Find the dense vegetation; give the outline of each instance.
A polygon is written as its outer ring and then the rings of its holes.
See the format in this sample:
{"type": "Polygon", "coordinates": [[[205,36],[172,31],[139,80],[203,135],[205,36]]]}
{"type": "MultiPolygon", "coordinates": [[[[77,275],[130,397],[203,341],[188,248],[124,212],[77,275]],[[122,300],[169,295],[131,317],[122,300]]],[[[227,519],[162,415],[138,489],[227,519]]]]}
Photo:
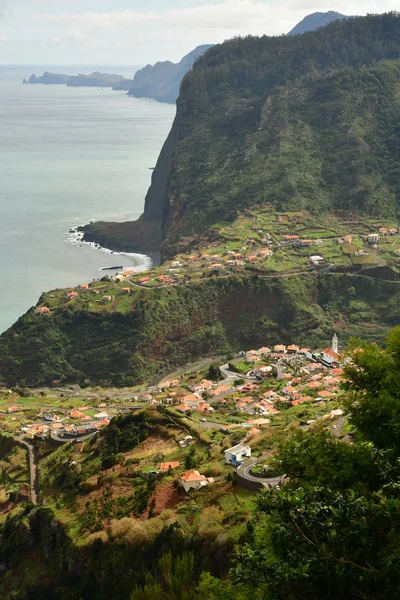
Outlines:
{"type": "Polygon", "coordinates": [[[234,220],[238,210],[255,203],[270,204],[280,210],[307,208],[313,212],[347,210],[380,215],[396,214],[399,194],[399,143],[398,139],[400,55],[399,34],[400,20],[395,14],[333,23],[324,29],[291,38],[252,38],[236,39],[210,49],[183,81],[176,123],[185,133],[175,148],[169,186],[166,195],[169,203],[164,255],[174,254],[182,237],[215,223],[234,220]]]}
{"type": "Polygon", "coordinates": [[[397,324],[400,290],[399,283],[349,275],[307,275],[281,278],[235,277],[220,279],[205,279],[200,283],[148,290],[135,303],[134,309],[124,314],[93,312],[83,309],[58,309],[48,318],[30,311],[0,338],[0,375],[8,385],[36,385],[62,381],[122,386],[138,384],[147,377],[184,364],[198,357],[282,342],[287,343],[295,341],[316,347],[330,342],[332,331],[339,327],[342,341],[353,335],[380,341],[389,328],[397,324]]]}
{"type": "Polygon", "coordinates": [[[164,257],[173,256],[189,236],[206,232],[211,225],[234,220],[239,209],[258,203],[285,210],[304,208],[315,212],[348,210],[376,215],[393,216],[398,213],[399,183],[399,82],[400,70],[399,15],[394,13],[334,22],[321,29],[298,36],[237,38],[211,48],[195,64],[182,83],[175,122],[155,169],[142,218],[133,225],[108,226],[104,224],[90,226],[91,239],[96,239],[97,229],[103,242],[121,247],[117,236],[122,235],[124,248],[148,249],[149,239],[145,232],[153,231],[154,251],[159,250],[161,225],[164,257]]]}
{"type": "MultiPolygon", "coordinates": [[[[202,510],[196,529],[182,529],[183,520],[171,519],[170,511],[155,517],[149,514],[147,520],[122,517],[126,506],[138,516],[149,487],[144,485],[122,503],[115,502],[107,485],[81,515],[81,525],[92,534],[74,540],[57,518],[54,506],[59,507],[66,501],[57,485],[58,469],[50,468],[47,492],[55,494],[55,505],[34,510],[30,504],[8,518],[1,530],[0,562],[17,570],[20,560],[40,544],[50,574],[11,596],[19,600],[83,598],[113,598],[137,600],[287,600],[352,599],[385,600],[399,596],[400,535],[399,458],[400,388],[398,384],[400,361],[400,326],[388,335],[386,349],[360,341],[354,342],[350,355],[353,362],[348,364],[346,405],[352,430],[352,441],[337,438],[325,430],[298,431],[279,444],[270,466],[291,477],[281,489],[261,492],[235,549],[228,544],[229,532],[225,529],[240,515],[223,512],[212,502],[202,510]],[[100,530],[104,519],[113,517],[106,531],[100,530]]],[[[113,430],[76,452],[86,455],[74,487],[64,479],[61,490],[71,490],[77,500],[84,484],[89,485],[94,464],[92,458],[108,452],[117,438],[127,451],[138,443],[142,426],[152,429],[168,424],[162,416],[143,413],[135,417],[121,417],[113,422],[113,430]]],[[[64,446],[49,458],[67,472],[73,469],[70,450],[64,446]]],[[[178,512],[200,509],[201,497],[195,495],[190,505],[178,512]]],[[[106,475],[99,470],[98,476],[112,478],[112,471],[106,475]]]]}

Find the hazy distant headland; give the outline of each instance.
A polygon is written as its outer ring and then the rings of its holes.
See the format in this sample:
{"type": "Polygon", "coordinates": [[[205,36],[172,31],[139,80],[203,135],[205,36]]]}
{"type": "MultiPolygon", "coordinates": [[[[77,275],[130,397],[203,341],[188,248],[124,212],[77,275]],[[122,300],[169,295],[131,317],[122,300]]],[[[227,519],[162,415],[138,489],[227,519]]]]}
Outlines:
{"type": "Polygon", "coordinates": [[[123,75],[94,72],[88,75],[80,74],[72,76],[58,73],[44,72],[44,74],[38,77],[34,74],[31,75],[28,80],[24,79],[22,83],[29,84],[60,85],[66,85],[70,87],[111,87],[116,90],[124,90],[128,91],[132,86],[134,80],[126,79],[122,76],[123,75]]]}

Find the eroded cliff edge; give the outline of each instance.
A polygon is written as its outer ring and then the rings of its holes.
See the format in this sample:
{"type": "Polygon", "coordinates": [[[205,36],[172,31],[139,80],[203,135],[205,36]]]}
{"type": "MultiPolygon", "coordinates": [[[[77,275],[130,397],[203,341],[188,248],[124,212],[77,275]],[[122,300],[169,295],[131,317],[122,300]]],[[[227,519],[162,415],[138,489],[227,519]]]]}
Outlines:
{"type": "Polygon", "coordinates": [[[294,37],[234,39],[212,48],[201,57],[183,80],[177,106],[177,115],[154,171],[143,214],[135,223],[96,223],[84,228],[86,239],[117,250],[141,252],[161,251],[164,259],[190,248],[201,236],[207,236],[216,224],[233,221],[240,211],[256,205],[266,205],[280,211],[304,210],[329,213],[338,211],[390,216],[397,215],[400,193],[400,153],[395,141],[398,127],[400,67],[399,16],[394,13],[335,22],[322,29],[294,37]]]}

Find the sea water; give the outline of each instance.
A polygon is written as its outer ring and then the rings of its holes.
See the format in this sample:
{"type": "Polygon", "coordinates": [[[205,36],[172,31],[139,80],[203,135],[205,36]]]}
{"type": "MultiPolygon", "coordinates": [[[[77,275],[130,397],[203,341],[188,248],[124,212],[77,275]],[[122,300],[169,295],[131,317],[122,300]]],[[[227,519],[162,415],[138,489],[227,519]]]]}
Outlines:
{"type": "MultiPolygon", "coordinates": [[[[175,112],[175,106],[147,100],[129,98],[126,93],[97,88],[69,88],[65,86],[22,85],[22,79],[34,72],[41,75],[44,67],[11,68],[0,67],[0,332],[6,330],[19,316],[36,303],[41,293],[50,289],[87,283],[104,275],[103,267],[121,265],[141,271],[151,266],[150,259],[141,255],[113,255],[79,242],[68,232],[75,227],[96,220],[122,221],[136,219],[143,210],[144,199],[158,155],[171,127],[175,112]]],[[[71,74],[90,72],[94,69],[50,67],[46,69],[71,74]]],[[[102,72],[115,72],[132,77],[132,72],[124,72],[115,67],[102,67],[102,72]]]]}

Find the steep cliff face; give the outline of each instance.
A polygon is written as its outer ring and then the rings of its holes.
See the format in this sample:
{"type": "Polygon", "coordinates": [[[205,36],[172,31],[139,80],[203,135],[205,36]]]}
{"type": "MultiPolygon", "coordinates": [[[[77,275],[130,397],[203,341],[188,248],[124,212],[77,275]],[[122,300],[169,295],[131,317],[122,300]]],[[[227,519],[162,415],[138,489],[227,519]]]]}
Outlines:
{"type": "Polygon", "coordinates": [[[308,210],[312,212],[344,210],[376,215],[395,214],[400,196],[399,147],[394,141],[399,126],[400,100],[398,93],[400,82],[400,19],[396,14],[335,22],[322,30],[288,38],[252,38],[227,42],[210,50],[184,79],[178,104],[177,120],[184,125],[184,136],[174,149],[168,188],[163,197],[170,203],[165,211],[163,253],[167,258],[184,249],[186,236],[199,235],[215,223],[232,221],[245,207],[268,204],[278,210],[308,210]]]}
{"type": "MultiPolygon", "coordinates": [[[[400,148],[398,142],[398,131],[400,124],[400,18],[396,13],[334,22],[322,29],[297,36],[234,39],[214,47],[201,57],[183,80],[174,125],[154,172],[143,216],[134,224],[118,225],[126,250],[144,251],[162,248],[163,258],[169,258],[186,247],[188,241],[207,235],[212,225],[233,220],[241,210],[257,204],[270,206],[278,210],[307,210],[314,212],[352,211],[365,214],[394,216],[398,210],[400,195],[400,148]]],[[[119,235],[108,236],[115,226],[102,223],[90,226],[91,239],[111,243],[119,235]]]]}

